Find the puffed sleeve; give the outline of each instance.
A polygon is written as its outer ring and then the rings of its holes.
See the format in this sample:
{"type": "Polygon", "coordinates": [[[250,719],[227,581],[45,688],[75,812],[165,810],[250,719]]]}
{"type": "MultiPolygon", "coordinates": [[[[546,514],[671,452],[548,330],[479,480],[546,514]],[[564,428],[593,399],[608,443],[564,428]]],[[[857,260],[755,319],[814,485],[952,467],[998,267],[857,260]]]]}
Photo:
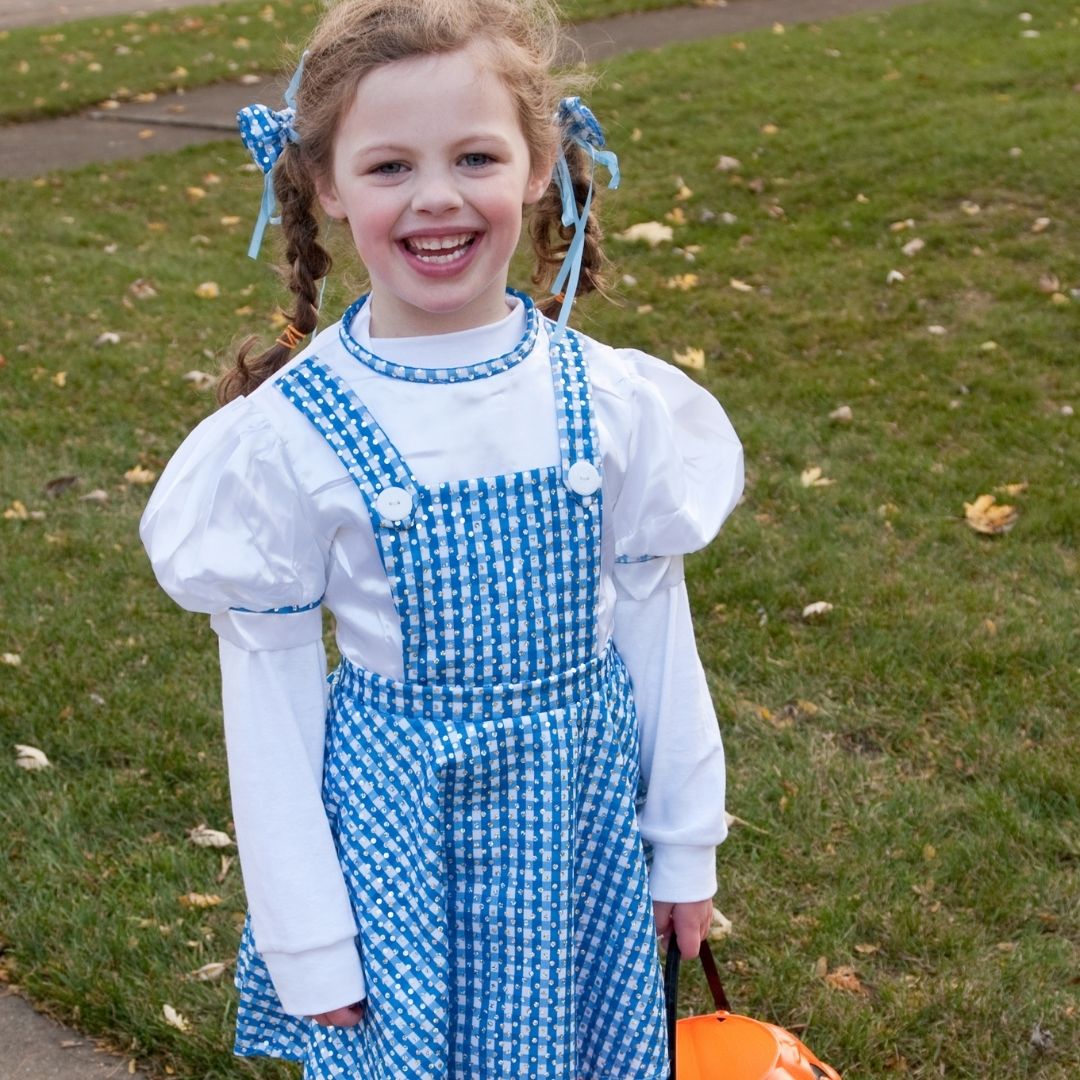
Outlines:
{"type": "Polygon", "coordinates": [[[325,588],[328,547],[316,535],[311,507],[297,483],[284,444],[267,417],[250,399],[238,398],[202,422],[185,440],[165,469],[142,516],[140,534],[161,587],[183,608],[213,614],[215,629],[244,648],[245,613],[280,612],[291,617],[273,620],[277,640],[267,643],[264,630],[257,647],[289,647],[319,638],[322,620],[317,609],[325,588]]]}
{"type": "Polygon", "coordinates": [[[659,556],[680,555],[700,549],[710,541],[739,500],[743,485],[742,447],[721,405],[705,390],[672,365],[635,350],[621,350],[619,355],[629,372],[633,396],[627,460],[623,480],[612,512],[617,557],[620,562],[633,562],[659,556]]]}

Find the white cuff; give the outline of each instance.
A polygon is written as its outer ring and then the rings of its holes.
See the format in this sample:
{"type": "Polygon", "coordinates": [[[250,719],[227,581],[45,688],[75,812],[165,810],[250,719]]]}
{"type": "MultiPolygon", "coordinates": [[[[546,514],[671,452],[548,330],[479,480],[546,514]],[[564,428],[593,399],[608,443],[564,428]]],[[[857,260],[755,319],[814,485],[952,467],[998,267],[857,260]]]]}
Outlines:
{"type": "Polygon", "coordinates": [[[362,971],[357,944],[353,937],[334,944],[297,953],[266,952],[262,954],[285,1013],[300,1016],[311,1016],[345,1007],[363,1000],[366,996],[366,984],[362,971]]]}
{"type": "Polygon", "coordinates": [[[687,903],[710,898],[717,892],[716,861],[716,847],[712,845],[684,845],[654,844],[650,876],[650,890],[653,900],[674,903],[687,903]]]}
{"type": "Polygon", "coordinates": [[[211,627],[220,638],[247,652],[274,651],[298,647],[321,640],[323,627],[321,606],[317,605],[302,610],[279,612],[252,612],[233,609],[211,615],[211,627]]]}

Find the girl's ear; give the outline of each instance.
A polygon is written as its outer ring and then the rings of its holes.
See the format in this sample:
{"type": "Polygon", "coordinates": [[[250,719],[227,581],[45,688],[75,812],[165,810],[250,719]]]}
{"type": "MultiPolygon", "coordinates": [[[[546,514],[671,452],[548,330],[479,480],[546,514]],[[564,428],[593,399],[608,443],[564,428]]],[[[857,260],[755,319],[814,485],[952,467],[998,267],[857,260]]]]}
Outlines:
{"type": "Polygon", "coordinates": [[[552,182],[555,162],[554,156],[537,162],[536,166],[531,172],[526,185],[524,203],[526,205],[532,205],[538,202],[552,182]]]}
{"type": "Polygon", "coordinates": [[[324,176],[316,179],[315,186],[318,199],[325,213],[332,219],[343,220],[347,219],[347,213],[340,199],[337,194],[336,189],[330,177],[324,176]]]}

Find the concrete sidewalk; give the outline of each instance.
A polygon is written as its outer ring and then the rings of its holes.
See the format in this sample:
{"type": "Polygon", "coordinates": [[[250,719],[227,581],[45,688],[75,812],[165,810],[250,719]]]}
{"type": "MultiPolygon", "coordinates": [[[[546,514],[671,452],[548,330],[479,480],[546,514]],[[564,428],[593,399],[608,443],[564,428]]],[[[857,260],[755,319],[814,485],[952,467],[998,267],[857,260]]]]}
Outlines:
{"type": "MultiPolygon", "coordinates": [[[[235,115],[238,108],[256,101],[278,108],[284,80],[279,76],[269,76],[256,82],[226,82],[160,97],[151,104],[125,103],[110,111],[95,109],[70,117],[0,127],[0,178],[27,179],[56,171],[174,151],[187,146],[236,137],[235,115]]],[[[574,26],[568,31],[572,56],[594,63],[631,51],[767,27],[779,22],[788,25],[825,20],[842,15],[907,6],[922,0],[729,0],[727,7],[683,7],[611,18],[574,26]]],[[[71,0],[54,8],[96,9],[103,13],[168,5],[146,0],[71,0]]],[[[6,17],[15,17],[34,0],[0,0],[0,27],[6,17]]]]}

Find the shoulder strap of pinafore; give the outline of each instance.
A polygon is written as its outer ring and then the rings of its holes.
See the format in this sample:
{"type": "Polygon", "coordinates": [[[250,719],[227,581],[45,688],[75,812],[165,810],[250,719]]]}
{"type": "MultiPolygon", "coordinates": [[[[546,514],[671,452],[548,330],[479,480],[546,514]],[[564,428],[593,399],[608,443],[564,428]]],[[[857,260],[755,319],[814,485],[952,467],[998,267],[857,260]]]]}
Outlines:
{"type": "Polygon", "coordinates": [[[282,394],[318,429],[358,487],[365,501],[375,527],[404,528],[411,524],[419,502],[418,483],[402,457],[359,398],[313,356],[304,360],[279,379],[277,385],[282,394]]]}
{"type": "MultiPolygon", "coordinates": [[[[581,336],[572,331],[566,331],[557,343],[551,345],[549,351],[556,396],[556,410],[559,428],[560,469],[562,481],[571,493],[587,503],[599,494],[602,481],[601,462],[587,366],[581,336]]],[[[549,335],[554,324],[549,323],[549,335]]]]}

